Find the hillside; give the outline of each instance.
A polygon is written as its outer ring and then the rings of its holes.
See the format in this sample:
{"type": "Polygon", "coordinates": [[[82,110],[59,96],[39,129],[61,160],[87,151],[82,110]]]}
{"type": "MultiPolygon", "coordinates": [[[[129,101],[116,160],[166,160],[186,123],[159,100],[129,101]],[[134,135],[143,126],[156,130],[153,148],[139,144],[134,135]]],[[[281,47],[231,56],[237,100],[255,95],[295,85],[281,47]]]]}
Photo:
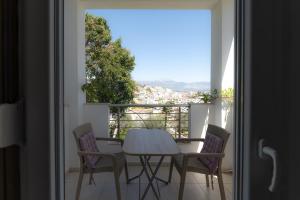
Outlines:
{"type": "Polygon", "coordinates": [[[146,85],[154,87],[159,87],[171,89],[171,90],[179,92],[198,91],[209,91],[210,89],[210,83],[208,82],[196,82],[188,83],[184,82],[168,81],[138,81],[138,84],[142,85],[146,85]]]}

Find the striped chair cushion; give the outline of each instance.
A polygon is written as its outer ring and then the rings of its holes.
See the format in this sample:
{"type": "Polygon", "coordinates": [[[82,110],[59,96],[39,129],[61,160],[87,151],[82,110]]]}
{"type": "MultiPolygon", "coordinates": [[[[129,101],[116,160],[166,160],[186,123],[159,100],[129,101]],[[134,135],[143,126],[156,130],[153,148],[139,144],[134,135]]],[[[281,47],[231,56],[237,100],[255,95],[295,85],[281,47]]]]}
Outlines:
{"type": "MultiPolygon", "coordinates": [[[[79,138],[80,147],[81,151],[95,152],[99,152],[99,150],[96,143],[96,139],[93,133],[94,132],[89,132],[83,135],[79,138]]],[[[84,159],[85,163],[88,168],[92,168],[92,169],[96,168],[96,164],[99,159],[99,157],[98,156],[88,155],[84,157],[84,159]]]]}
{"type": "MultiPolygon", "coordinates": [[[[212,134],[208,133],[207,132],[205,139],[203,147],[201,151],[201,153],[221,153],[222,151],[223,143],[224,143],[223,139],[216,136],[212,134]]],[[[204,165],[208,167],[211,173],[214,173],[216,170],[218,166],[219,158],[211,157],[202,157],[198,159],[204,164],[204,165]]]]}

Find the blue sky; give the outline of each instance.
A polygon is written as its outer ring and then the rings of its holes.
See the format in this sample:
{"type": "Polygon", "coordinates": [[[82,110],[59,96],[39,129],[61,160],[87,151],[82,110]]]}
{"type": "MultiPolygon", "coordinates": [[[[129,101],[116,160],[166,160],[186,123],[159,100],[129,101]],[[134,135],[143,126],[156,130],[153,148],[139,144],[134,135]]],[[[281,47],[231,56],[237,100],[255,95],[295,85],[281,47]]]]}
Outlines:
{"type": "Polygon", "coordinates": [[[88,13],[98,16],[102,16],[107,20],[112,33],[113,39],[121,38],[123,46],[128,49],[135,57],[136,66],[132,74],[134,80],[140,81],[159,80],[170,80],[188,82],[210,81],[211,49],[211,13],[207,10],[87,10],[88,13]]]}

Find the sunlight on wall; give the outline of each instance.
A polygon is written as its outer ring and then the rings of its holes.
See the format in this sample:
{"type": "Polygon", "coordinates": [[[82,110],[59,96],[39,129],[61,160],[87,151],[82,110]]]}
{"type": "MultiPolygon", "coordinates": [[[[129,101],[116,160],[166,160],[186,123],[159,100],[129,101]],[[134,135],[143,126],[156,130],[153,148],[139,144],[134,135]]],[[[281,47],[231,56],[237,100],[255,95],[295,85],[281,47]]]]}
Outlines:
{"type": "MultiPolygon", "coordinates": [[[[224,71],[222,79],[222,89],[234,88],[234,39],[233,37],[231,44],[224,71]]],[[[227,107],[223,105],[222,106],[222,113],[221,111],[222,119],[221,124],[222,128],[226,128],[227,125],[228,109],[223,109],[227,107]]]]}
{"type": "Polygon", "coordinates": [[[234,38],[233,38],[231,43],[230,50],[228,55],[227,60],[224,71],[222,82],[222,88],[224,89],[229,88],[233,88],[234,86],[234,38]]]}
{"type": "MultiPolygon", "coordinates": [[[[201,138],[205,138],[206,134],[207,127],[209,122],[209,118],[210,110],[208,107],[207,111],[203,127],[201,135],[201,138]]],[[[197,152],[200,152],[203,146],[203,142],[199,142],[197,150],[197,152]]]]}

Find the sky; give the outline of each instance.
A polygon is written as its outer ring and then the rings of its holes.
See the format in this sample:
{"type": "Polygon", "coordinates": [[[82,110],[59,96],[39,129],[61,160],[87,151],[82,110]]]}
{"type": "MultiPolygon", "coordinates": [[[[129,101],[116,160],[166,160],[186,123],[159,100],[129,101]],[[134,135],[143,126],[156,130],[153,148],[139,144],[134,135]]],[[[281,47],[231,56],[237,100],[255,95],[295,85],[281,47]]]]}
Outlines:
{"type": "Polygon", "coordinates": [[[135,58],[135,68],[132,74],[133,79],[137,81],[169,80],[187,82],[210,82],[211,54],[211,14],[209,10],[106,10],[100,10],[87,10],[87,13],[103,17],[106,19],[111,30],[113,40],[121,38],[123,47],[127,48],[135,58]]]}

